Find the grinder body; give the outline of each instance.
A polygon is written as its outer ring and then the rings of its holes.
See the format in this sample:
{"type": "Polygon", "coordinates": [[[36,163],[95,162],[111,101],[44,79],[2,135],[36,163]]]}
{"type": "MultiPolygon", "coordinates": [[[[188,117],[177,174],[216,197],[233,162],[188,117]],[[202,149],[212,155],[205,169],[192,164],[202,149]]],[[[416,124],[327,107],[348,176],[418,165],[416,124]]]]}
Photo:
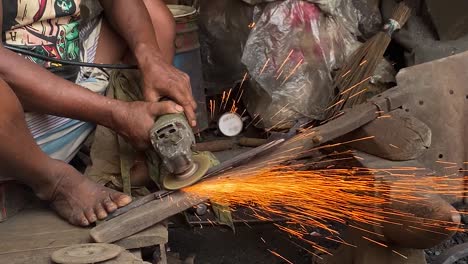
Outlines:
{"type": "Polygon", "coordinates": [[[192,147],[195,143],[195,137],[192,130],[187,121],[185,115],[181,114],[168,114],[158,118],[150,132],[151,141],[154,148],[160,157],[165,168],[169,174],[163,176],[161,184],[165,189],[172,190],[180,189],[193,184],[202,178],[211,165],[211,159],[205,155],[193,154],[192,147]]]}
{"type": "Polygon", "coordinates": [[[169,115],[164,115],[158,118],[150,132],[152,145],[159,155],[168,172],[175,175],[182,175],[191,169],[194,165],[192,157],[192,147],[195,143],[195,137],[184,115],[182,114],[167,114],[169,115]]]}

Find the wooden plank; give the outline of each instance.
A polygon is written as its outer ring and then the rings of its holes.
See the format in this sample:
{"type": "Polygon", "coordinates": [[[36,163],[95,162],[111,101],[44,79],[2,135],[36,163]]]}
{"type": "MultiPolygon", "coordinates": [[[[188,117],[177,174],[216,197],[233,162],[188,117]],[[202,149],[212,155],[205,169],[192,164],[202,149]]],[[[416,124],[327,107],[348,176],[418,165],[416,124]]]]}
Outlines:
{"type": "MultiPolygon", "coordinates": [[[[230,176],[249,175],[249,173],[268,166],[275,162],[278,163],[310,154],[310,150],[331,140],[335,139],[356,129],[368,123],[384,113],[391,111],[402,105],[406,94],[403,89],[393,88],[380,95],[369,102],[358,106],[350,110],[342,116],[324,125],[307,132],[294,137],[275,148],[261,157],[255,158],[246,164],[229,171],[220,174],[217,178],[230,176]]],[[[206,200],[206,198],[200,197],[194,197],[182,192],[176,192],[167,197],[162,200],[156,200],[103,223],[92,229],[90,233],[92,238],[97,242],[103,242],[108,243],[116,241],[129,236],[147,228],[169,217],[185,210],[206,200]]]]}
{"type": "Polygon", "coordinates": [[[206,200],[206,198],[194,197],[182,192],[177,192],[162,199],[159,199],[148,203],[127,213],[112,219],[101,224],[92,229],[90,233],[91,237],[97,242],[111,243],[134,234],[164,220],[170,216],[174,215],[187,209],[206,200]]]}
{"type": "Polygon", "coordinates": [[[137,249],[147,247],[164,244],[168,243],[168,231],[166,226],[162,224],[158,224],[143,231],[113,243],[120,246],[126,249],[137,249]]]}
{"type": "Polygon", "coordinates": [[[23,263],[49,263],[51,253],[61,248],[74,244],[91,242],[88,231],[89,229],[80,228],[71,225],[61,219],[51,210],[47,208],[39,208],[35,209],[28,209],[15,216],[7,221],[0,224],[0,263],[18,264],[23,263]]]}
{"type": "MultiPolygon", "coordinates": [[[[50,254],[57,250],[71,245],[92,242],[89,232],[90,228],[83,228],[71,225],[56,215],[50,208],[37,206],[37,208],[30,208],[23,211],[7,221],[0,224],[0,263],[18,264],[41,263],[50,263],[50,254]]],[[[167,227],[161,224],[118,242],[117,244],[127,249],[133,249],[139,247],[154,246],[160,244],[166,244],[168,240],[167,227]]]]}

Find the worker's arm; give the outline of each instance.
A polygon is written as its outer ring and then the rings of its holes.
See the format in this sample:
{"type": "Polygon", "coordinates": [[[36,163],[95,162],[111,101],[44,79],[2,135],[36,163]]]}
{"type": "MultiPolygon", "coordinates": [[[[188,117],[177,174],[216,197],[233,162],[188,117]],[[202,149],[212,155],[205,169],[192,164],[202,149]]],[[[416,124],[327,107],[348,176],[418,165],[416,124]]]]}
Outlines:
{"type": "MultiPolygon", "coordinates": [[[[125,136],[133,143],[139,146],[149,142],[149,131],[157,115],[174,112],[176,105],[169,102],[163,104],[157,103],[136,103],[132,104],[126,103],[101,96],[51,73],[42,67],[33,63],[10,51],[0,45],[0,78],[6,81],[11,87],[25,109],[34,112],[66,117],[90,122],[108,127],[125,136]]],[[[2,26],[2,1],[0,1],[0,29],[2,26]]]]}
{"type": "MultiPolygon", "coordinates": [[[[169,97],[184,107],[185,112],[193,126],[195,123],[195,113],[196,104],[192,96],[189,77],[166,62],[162,53],[158,45],[157,39],[150,16],[142,0],[133,0],[130,5],[128,0],[100,0],[105,12],[107,18],[111,23],[114,28],[126,41],[130,49],[133,53],[143,74],[143,93],[147,101],[156,101],[165,96],[169,97]]],[[[164,4],[160,8],[166,8],[164,4]]]]}

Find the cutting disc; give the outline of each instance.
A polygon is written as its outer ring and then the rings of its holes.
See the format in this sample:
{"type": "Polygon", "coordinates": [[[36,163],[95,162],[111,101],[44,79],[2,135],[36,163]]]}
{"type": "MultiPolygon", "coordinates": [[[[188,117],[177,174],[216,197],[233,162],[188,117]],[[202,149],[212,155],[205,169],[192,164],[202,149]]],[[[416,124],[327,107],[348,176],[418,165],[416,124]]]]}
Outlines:
{"type": "Polygon", "coordinates": [[[212,165],[211,159],[206,155],[201,154],[193,156],[193,160],[196,169],[191,177],[178,177],[175,175],[169,175],[165,176],[162,183],[164,188],[168,190],[178,190],[191,185],[195,183],[201,179],[206,173],[212,165]]]}
{"type": "Polygon", "coordinates": [[[109,260],[114,258],[121,254],[124,249],[119,246],[110,244],[98,243],[92,243],[88,244],[83,244],[73,245],[59,250],[54,252],[51,257],[52,261],[56,263],[63,264],[87,264],[101,262],[109,260]]]}

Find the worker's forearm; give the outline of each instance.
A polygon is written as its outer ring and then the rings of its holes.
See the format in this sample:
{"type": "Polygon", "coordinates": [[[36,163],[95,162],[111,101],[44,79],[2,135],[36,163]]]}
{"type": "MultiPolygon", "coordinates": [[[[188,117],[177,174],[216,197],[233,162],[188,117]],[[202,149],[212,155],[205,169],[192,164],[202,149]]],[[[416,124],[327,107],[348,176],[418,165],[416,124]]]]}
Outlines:
{"type": "Polygon", "coordinates": [[[151,18],[142,0],[133,0],[131,5],[127,0],[101,0],[101,3],[105,10],[106,18],[110,21],[114,28],[126,41],[130,49],[133,53],[140,67],[144,67],[151,63],[156,63],[153,61],[148,61],[159,58],[163,58],[157,39],[151,18]]]}
{"type": "Polygon", "coordinates": [[[40,66],[28,61],[16,54],[1,47],[0,48],[0,77],[8,83],[22,103],[23,107],[29,111],[71,118],[98,124],[112,128],[113,126],[113,111],[121,102],[110,99],[90,91],[73,83],[56,76],[40,66]]]}

